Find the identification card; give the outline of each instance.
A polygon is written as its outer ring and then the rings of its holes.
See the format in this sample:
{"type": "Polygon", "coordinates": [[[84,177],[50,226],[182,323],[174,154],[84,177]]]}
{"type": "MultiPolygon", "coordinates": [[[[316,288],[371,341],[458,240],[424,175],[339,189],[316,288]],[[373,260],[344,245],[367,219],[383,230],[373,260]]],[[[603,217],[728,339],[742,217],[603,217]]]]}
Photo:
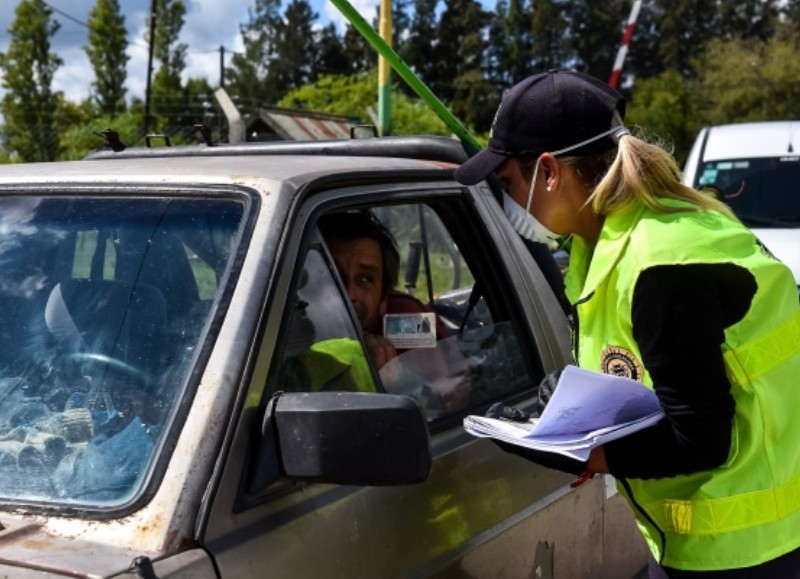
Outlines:
{"type": "Polygon", "coordinates": [[[419,348],[432,348],[436,346],[436,322],[434,313],[405,313],[403,314],[388,314],[384,316],[383,325],[384,337],[388,339],[395,347],[404,349],[419,348]]]}

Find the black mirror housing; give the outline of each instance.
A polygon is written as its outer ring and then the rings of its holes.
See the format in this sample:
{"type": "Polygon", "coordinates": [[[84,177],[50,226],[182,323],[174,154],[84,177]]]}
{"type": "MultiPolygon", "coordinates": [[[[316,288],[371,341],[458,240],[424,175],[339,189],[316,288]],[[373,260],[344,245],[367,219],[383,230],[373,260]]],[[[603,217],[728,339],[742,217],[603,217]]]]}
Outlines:
{"type": "MultiPolygon", "coordinates": [[[[282,476],[303,481],[351,485],[382,486],[420,483],[427,479],[432,465],[429,434],[425,417],[416,401],[406,396],[383,394],[344,392],[311,392],[307,393],[285,393],[275,397],[267,406],[262,427],[260,461],[270,461],[279,456],[279,471],[282,476]]],[[[276,469],[259,464],[255,473],[271,472],[270,480],[253,481],[257,487],[273,482],[276,469]]]]}

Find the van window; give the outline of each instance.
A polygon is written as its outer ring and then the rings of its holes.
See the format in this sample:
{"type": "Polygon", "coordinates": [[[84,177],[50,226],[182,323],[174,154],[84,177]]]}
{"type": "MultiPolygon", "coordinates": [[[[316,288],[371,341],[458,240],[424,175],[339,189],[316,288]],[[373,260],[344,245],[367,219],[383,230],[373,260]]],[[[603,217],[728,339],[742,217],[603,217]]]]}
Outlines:
{"type": "Polygon", "coordinates": [[[696,187],[712,187],[717,190],[741,220],[750,227],[796,227],[800,221],[800,157],[794,156],[775,158],[754,158],[719,160],[702,163],[696,174],[696,187]]]}

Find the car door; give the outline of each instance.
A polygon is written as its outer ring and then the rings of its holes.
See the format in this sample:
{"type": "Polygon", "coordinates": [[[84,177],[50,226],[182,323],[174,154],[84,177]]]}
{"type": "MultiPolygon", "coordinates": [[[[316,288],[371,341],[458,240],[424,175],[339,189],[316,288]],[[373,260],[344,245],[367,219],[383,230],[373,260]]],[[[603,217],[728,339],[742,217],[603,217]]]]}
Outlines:
{"type": "MultiPolygon", "coordinates": [[[[518,237],[513,233],[488,189],[459,187],[448,180],[333,188],[304,197],[290,219],[278,273],[268,301],[263,336],[241,414],[197,532],[223,577],[531,577],[561,569],[564,576],[589,577],[604,565],[604,515],[608,494],[601,479],[573,491],[570,477],[503,453],[489,441],[473,439],[461,428],[464,415],[482,414],[491,403],[501,400],[523,406],[530,404],[540,378],[570,362],[568,322],[547,283],[518,237]],[[391,232],[397,244],[399,260],[396,291],[434,315],[437,334],[434,346],[406,349],[398,358],[419,381],[403,393],[415,398],[428,419],[433,466],[427,481],[415,485],[368,487],[317,484],[283,478],[266,488],[252,489],[255,442],[264,407],[274,394],[287,391],[352,390],[375,393],[396,392],[396,385],[375,362],[329,246],[317,225],[323,216],[346,211],[368,212],[391,232]]],[[[404,336],[421,330],[419,313],[399,312],[415,321],[404,336]]],[[[632,527],[623,514],[619,527],[624,536],[632,527]]]]}

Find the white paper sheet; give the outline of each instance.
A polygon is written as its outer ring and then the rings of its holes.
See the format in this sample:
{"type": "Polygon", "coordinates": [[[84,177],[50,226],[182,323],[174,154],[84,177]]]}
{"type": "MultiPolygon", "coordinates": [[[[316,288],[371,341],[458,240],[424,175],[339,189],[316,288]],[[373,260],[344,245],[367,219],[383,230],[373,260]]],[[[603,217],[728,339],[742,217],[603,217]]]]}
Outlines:
{"type": "Polygon", "coordinates": [[[464,429],[477,437],[490,437],[534,449],[558,453],[585,461],[593,448],[656,423],[663,417],[663,411],[654,392],[639,382],[626,378],[594,372],[568,365],[562,373],[557,386],[540,418],[524,423],[495,419],[472,415],[464,418],[464,429]]]}

